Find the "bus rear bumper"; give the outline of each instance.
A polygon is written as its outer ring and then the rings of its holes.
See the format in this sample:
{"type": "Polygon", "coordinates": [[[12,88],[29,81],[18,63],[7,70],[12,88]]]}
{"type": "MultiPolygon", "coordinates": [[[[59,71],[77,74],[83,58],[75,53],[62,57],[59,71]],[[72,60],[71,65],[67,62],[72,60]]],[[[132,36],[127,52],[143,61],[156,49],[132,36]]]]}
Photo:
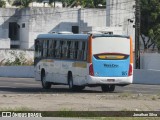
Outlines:
{"type": "Polygon", "coordinates": [[[133,81],[133,76],[123,77],[100,77],[88,76],[87,84],[90,85],[95,84],[93,85],[98,84],[113,84],[117,85],[126,84],[131,84],[133,81]]]}

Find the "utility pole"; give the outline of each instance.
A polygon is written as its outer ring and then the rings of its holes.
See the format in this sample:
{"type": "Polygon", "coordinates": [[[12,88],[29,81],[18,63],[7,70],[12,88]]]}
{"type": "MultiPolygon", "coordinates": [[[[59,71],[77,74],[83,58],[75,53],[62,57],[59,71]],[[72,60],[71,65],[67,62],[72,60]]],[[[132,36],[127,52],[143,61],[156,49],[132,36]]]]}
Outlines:
{"type": "Polygon", "coordinates": [[[140,69],[140,47],[139,42],[140,42],[139,38],[140,34],[140,20],[141,22],[140,15],[140,0],[136,0],[136,4],[135,11],[136,9],[135,14],[135,67],[136,69],[140,69]]]}

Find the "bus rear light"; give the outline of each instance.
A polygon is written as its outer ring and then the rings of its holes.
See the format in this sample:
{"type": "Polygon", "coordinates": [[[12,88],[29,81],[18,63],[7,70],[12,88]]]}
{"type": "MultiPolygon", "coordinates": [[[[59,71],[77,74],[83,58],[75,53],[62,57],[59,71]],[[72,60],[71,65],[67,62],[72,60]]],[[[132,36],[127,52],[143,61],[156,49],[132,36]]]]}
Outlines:
{"type": "Polygon", "coordinates": [[[128,76],[131,76],[133,71],[132,66],[130,63],[129,68],[128,76]]]}
{"type": "Polygon", "coordinates": [[[90,64],[89,69],[89,75],[94,76],[93,64],[90,64]]]}

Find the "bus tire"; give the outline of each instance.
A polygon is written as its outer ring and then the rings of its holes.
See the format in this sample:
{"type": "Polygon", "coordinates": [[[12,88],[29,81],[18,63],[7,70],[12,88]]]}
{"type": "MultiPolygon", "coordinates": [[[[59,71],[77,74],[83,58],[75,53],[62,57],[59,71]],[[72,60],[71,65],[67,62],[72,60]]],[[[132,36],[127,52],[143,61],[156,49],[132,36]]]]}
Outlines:
{"type": "Polygon", "coordinates": [[[109,92],[113,92],[115,89],[115,85],[110,85],[109,88],[109,92]]]}
{"type": "Polygon", "coordinates": [[[45,89],[50,89],[51,87],[51,83],[46,81],[46,77],[45,72],[43,69],[41,73],[41,78],[42,88],[45,89]]]}
{"type": "Polygon", "coordinates": [[[101,88],[103,92],[113,92],[115,89],[115,85],[102,85],[101,88]]]}
{"type": "Polygon", "coordinates": [[[109,92],[109,85],[103,85],[101,86],[102,92],[109,92]]]}
{"type": "Polygon", "coordinates": [[[68,74],[68,82],[69,88],[72,92],[74,89],[74,87],[72,74],[68,74]]]}

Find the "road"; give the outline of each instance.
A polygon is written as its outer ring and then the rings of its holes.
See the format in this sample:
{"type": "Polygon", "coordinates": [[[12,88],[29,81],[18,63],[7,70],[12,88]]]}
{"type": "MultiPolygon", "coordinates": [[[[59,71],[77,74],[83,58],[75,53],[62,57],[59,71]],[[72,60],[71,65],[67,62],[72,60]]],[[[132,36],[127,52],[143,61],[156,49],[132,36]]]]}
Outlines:
{"type": "MultiPolygon", "coordinates": [[[[70,93],[68,86],[61,85],[51,86],[53,87],[49,90],[46,90],[42,89],[41,84],[39,81],[35,81],[34,78],[10,78],[0,77],[0,94],[31,94],[48,93],[70,93]]],[[[135,94],[137,93],[148,94],[160,94],[160,89],[159,85],[145,85],[134,84],[123,87],[119,87],[117,86],[114,92],[115,93],[123,93],[127,92],[135,94]]],[[[87,87],[80,93],[102,93],[100,87],[93,87],[91,88],[87,87]]]]}

